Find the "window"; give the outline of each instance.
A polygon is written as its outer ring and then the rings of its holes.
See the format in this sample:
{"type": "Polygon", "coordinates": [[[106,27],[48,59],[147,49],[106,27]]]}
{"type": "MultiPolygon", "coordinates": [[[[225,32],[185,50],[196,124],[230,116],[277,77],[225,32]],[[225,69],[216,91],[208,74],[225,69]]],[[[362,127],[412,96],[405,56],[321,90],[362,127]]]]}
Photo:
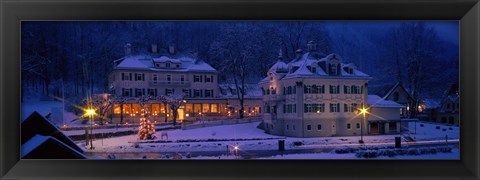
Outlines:
{"type": "Polygon", "coordinates": [[[124,96],[129,97],[130,95],[130,89],[128,89],[122,88],[122,96],[124,96]]]}
{"type": "Polygon", "coordinates": [[[294,85],[292,88],[292,93],[295,94],[296,94],[296,87],[294,85]]]}
{"type": "Polygon", "coordinates": [[[135,73],[135,81],[143,81],[144,74],[143,74],[137,73],[139,74],[135,73]]]}
{"type": "Polygon", "coordinates": [[[210,112],[210,108],[209,104],[202,104],[202,113],[209,113],[210,112]]]}
{"type": "Polygon", "coordinates": [[[130,78],[131,74],[132,73],[122,73],[122,80],[130,80],[131,82],[131,76],[130,78]]]}
{"type": "Polygon", "coordinates": [[[347,129],[351,129],[351,124],[349,123],[347,123],[347,129]]]}
{"type": "Polygon", "coordinates": [[[307,125],[307,130],[311,130],[311,125],[307,125]]]}
{"type": "Polygon", "coordinates": [[[201,76],[199,75],[194,75],[194,82],[201,82],[201,76]]]}
{"type": "Polygon", "coordinates": [[[195,104],[193,105],[194,109],[194,113],[200,113],[201,111],[201,104],[195,104]]]}
{"type": "Polygon", "coordinates": [[[358,104],[354,103],[352,103],[350,109],[351,107],[351,111],[349,112],[355,112],[356,108],[357,110],[358,104]]]}
{"type": "Polygon", "coordinates": [[[195,89],[194,92],[194,97],[201,97],[201,90],[195,89]]]}
{"type": "Polygon", "coordinates": [[[325,108],[325,104],[323,103],[321,104],[315,104],[314,108],[315,106],[315,112],[317,113],[324,112],[325,108]]]}
{"type": "Polygon", "coordinates": [[[329,88],[330,86],[330,94],[339,94],[339,86],[334,86],[330,85],[329,88]]]}
{"type": "Polygon", "coordinates": [[[332,74],[337,74],[337,65],[333,64],[330,65],[331,73],[332,74]]]}
{"type": "Polygon", "coordinates": [[[292,88],[293,87],[289,86],[287,88],[287,94],[292,94],[292,88]]]}
{"type": "Polygon", "coordinates": [[[136,97],[139,97],[143,95],[144,93],[144,89],[141,89],[137,88],[136,87],[135,92],[136,97]]]}
{"type": "Polygon", "coordinates": [[[183,84],[183,83],[185,80],[184,75],[181,75],[181,76],[180,80],[182,84],[183,84]]]}
{"type": "Polygon", "coordinates": [[[360,129],[360,123],[356,123],[356,128],[359,129],[360,129]]]}
{"type": "Polygon", "coordinates": [[[317,130],[321,130],[322,129],[322,125],[320,124],[317,125],[317,130]]]}
{"type": "Polygon", "coordinates": [[[276,93],[276,89],[274,88],[273,87],[271,91],[272,95],[275,95],[276,93]]]}
{"type": "Polygon", "coordinates": [[[157,74],[153,74],[152,77],[153,82],[156,83],[158,80],[158,75],[157,74]]]}
{"type": "Polygon", "coordinates": [[[289,125],[287,123],[286,128],[288,131],[289,129],[289,125]]]}
{"type": "Polygon", "coordinates": [[[344,86],[344,94],[351,94],[351,90],[350,86],[344,86]]]}
{"type": "Polygon", "coordinates": [[[156,97],[157,95],[157,89],[148,89],[147,92],[148,95],[151,96],[156,97]]]}
{"type": "Polygon", "coordinates": [[[311,92],[311,86],[307,85],[305,85],[304,88],[304,93],[306,94],[310,94],[311,92]]]}
{"type": "Polygon", "coordinates": [[[313,112],[313,104],[304,104],[304,111],[305,113],[312,112],[313,112]]]}
{"type": "Polygon", "coordinates": [[[344,104],[344,112],[354,112],[355,109],[354,104],[356,107],[356,104],[354,103],[350,104],[344,104]]]}
{"type": "Polygon", "coordinates": [[[205,82],[213,82],[213,75],[209,76],[205,75],[204,79],[205,77],[205,82]]]}
{"type": "Polygon", "coordinates": [[[169,95],[174,93],[174,89],[167,88],[166,90],[165,88],[165,95],[169,95]]]}
{"type": "Polygon", "coordinates": [[[186,103],[185,108],[186,113],[192,113],[193,107],[193,105],[191,104],[187,104],[186,103]]]}
{"type": "Polygon", "coordinates": [[[213,90],[205,90],[205,97],[213,97],[213,90]]]}
{"type": "Polygon", "coordinates": [[[340,104],[339,103],[337,104],[330,104],[330,112],[339,112],[340,110],[340,104]]]}
{"type": "Polygon", "coordinates": [[[189,93],[190,95],[189,91],[190,93],[189,89],[182,89],[182,93],[185,94],[186,97],[190,97],[190,96],[189,93]]]}
{"type": "Polygon", "coordinates": [[[176,68],[180,68],[180,65],[178,64],[177,63],[176,68]]]}
{"type": "Polygon", "coordinates": [[[166,63],[166,67],[169,68],[170,68],[171,64],[170,63],[166,63]]]}
{"type": "Polygon", "coordinates": [[[218,113],[218,104],[211,104],[211,112],[214,113],[218,113]]]}
{"type": "Polygon", "coordinates": [[[311,71],[312,73],[316,73],[316,67],[311,67],[311,71]]]}
{"type": "Polygon", "coordinates": [[[169,85],[171,82],[171,75],[167,75],[167,80],[169,85]]]}

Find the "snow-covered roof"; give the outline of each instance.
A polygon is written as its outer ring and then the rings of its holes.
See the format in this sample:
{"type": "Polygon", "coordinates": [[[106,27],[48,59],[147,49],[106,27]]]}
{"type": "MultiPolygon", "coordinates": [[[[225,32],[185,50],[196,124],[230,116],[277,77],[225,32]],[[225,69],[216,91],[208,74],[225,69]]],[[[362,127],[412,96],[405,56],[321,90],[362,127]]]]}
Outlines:
{"type": "Polygon", "coordinates": [[[288,71],[288,67],[287,64],[282,61],[280,61],[280,60],[276,62],[269,70],[269,71],[273,71],[274,72],[284,70],[284,71],[288,71]]]}
{"type": "MultiPolygon", "coordinates": [[[[310,51],[292,60],[286,65],[289,70],[281,79],[300,78],[331,78],[340,79],[338,78],[370,79],[370,76],[356,69],[356,67],[353,63],[343,64],[341,62],[341,57],[333,53],[326,56],[322,53],[310,51]],[[329,75],[326,73],[325,64],[330,62],[335,63],[341,63],[340,74],[338,75],[329,75]],[[349,68],[353,70],[348,72],[343,68],[349,68]]],[[[279,61],[270,68],[270,70],[285,66],[283,62],[279,61]]],[[[270,81],[267,79],[262,79],[259,83],[264,83],[270,81]]]]}
{"type": "Polygon", "coordinates": [[[63,146],[64,147],[68,148],[71,151],[79,156],[86,158],[83,154],[84,153],[81,153],[69,146],[57,139],[51,136],[36,135],[23,144],[21,146],[21,157],[23,157],[27,155],[40,146],[44,143],[50,140],[63,146]]]}
{"type": "MultiPolygon", "coordinates": [[[[237,91],[235,85],[232,83],[221,83],[223,84],[219,84],[220,91],[221,96],[225,98],[237,98],[237,91]]],[[[245,98],[262,98],[263,96],[262,92],[261,87],[256,84],[245,84],[245,98]]]]}
{"type": "Polygon", "coordinates": [[[431,109],[437,108],[440,107],[441,101],[442,100],[436,99],[427,99],[427,98],[423,100],[424,104],[425,104],[426,108],[431,109]]]}
{"type": "Polygon", "coordinates": [[[382,98],[376,95],[368,95],[367,101],[367,105],[371,107],[388,108],[400,108],[404,107],[404,106],[393,101],[385,100],[382,98]]]}
{"type": "Polygon", "coordinates": [[[211,66],[203,61],[193,57],[192,55],[178,53],[174,55],[163,55],[156,57],[147,54],[126,56],[116,65],[115,69],[120,69],[127,70],[131,69],[136,70],[163,71],[167,71],[170,72],[174,71],[181,72],[217,72],[216,69],[211,66]],[[181,64],[181,68],[161,68],[155,67],[155,63],[159,63],[160,62],[169,62],[181,64]]]}

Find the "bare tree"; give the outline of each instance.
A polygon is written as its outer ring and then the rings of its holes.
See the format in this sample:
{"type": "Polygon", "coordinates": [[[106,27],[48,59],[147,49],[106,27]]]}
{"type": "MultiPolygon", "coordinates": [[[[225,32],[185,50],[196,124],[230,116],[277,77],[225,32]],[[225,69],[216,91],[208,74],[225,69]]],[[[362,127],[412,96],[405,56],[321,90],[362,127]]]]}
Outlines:
{"type": "Polygon", "coordinates": [[[186,101],[185,100],[185,94],[170,94],[168,95],[163,95],[158,97],[157,99],[161,101],[163,103],[167,105],[172,112],[172,117],[174,127],[175,126],[178,113],[178,108],[183,105],[186,101]]]}

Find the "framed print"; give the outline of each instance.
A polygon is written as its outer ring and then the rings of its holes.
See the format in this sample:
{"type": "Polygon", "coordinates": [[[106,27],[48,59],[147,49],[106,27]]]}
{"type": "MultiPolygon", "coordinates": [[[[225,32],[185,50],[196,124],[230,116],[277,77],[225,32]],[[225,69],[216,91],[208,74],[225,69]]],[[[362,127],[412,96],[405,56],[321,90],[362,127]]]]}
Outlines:
{"type": "Polygon", "coordinates": [[[1,128],[5,135],[1,139],[2,178],[181,178],[359,178],[478,178],[478,72],[478,1],[410,2],[249,2],[208,2],[204,1],[164,2],[97,1],[93,2],[40,2],[3,2],[2,55],[1,128]],[[57,12],[47,10],[56,7],[65,11],[57,12]]]}

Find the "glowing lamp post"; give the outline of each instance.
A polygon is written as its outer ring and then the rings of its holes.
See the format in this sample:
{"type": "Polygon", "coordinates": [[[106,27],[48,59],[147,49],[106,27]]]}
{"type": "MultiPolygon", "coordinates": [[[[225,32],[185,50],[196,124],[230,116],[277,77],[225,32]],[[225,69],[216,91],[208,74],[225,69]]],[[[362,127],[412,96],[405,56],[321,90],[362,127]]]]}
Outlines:
{"type": "Polygon", "coordinates": [[[239,146],[238,145],[234,145],[234,148],[235,158],[238,159],[238,154],[239,146]]]}
{"type": "Polygon", "coordinates": [[[88,116],[90,123],[90,149],[94,149],[93,144],[93,122],[94,124],[93,119],[94,115],[96,114],[94,109],[86,109],[85,112],[85,116],[88,116]]]}
{"type": "Polygon", "coordinates": [[[359,143],[363,143],[362,144],[364,143],[363,137],[363,133],[364,121],[366,121],[366,117],[368,113],[368,109],[364,107],[363,107],[359,110],[359,114],[362,114],[363,116],[363,120],[361,122],[361,140],[360,138],[359,143]]]}

